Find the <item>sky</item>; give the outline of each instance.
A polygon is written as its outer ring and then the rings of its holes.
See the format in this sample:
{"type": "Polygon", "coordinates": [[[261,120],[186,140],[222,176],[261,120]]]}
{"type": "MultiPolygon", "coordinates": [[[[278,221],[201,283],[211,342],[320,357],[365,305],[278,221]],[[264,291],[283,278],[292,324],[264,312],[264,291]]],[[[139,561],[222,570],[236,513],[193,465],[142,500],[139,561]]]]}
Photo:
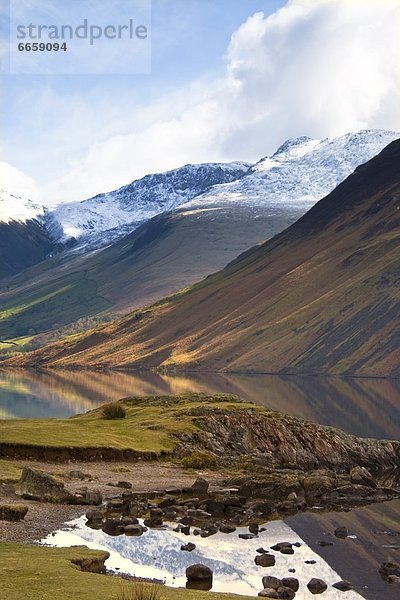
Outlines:
{"type": "MultiPolygon", "coordinates": [[[[399,0],[153,0],[151,37],[152,53],[151,73],[143,75],[11,75],[4,72],[0,75],[1,187],[47,204],[79,200],[117,188],[149,173],[165,171],[189,163],[241,160],[254,162],[271,153],[286,139],[303,135],[319,138],[338,135],[365,128],[381,128],[400,130],[400,54],[396,34],[400,18],[399,0]]],[[[74,11],[80,2],[70,0],[68,6],[74,11]]],[[[7,22],[2,12],[3,38],[7,22]]],[[[19,0],[34,3],[40,4],[42,0],[19,0]]]]}

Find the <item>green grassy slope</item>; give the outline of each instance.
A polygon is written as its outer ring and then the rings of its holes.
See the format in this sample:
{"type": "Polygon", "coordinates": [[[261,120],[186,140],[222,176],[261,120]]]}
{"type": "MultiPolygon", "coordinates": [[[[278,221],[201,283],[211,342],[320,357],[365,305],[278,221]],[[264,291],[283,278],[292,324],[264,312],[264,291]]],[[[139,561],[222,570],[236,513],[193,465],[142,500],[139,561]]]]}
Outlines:
{"type": "MultiPolygon", "coordinates": [[[[8,600],[59,600],[121,600],[125,589],[126,597],[135,600],[134,583],[111,577],[82,571],[75,565],[70,561],[77,559],[85,559],[100,558],[105,554],[100,551],[89,550],[83,547],[73,548],[51,548],[8,543],[0,543],[0,578],[2,590],[2,596],[8,600]]],[[[183,589],[176,589],[159,586],[157,600],[204,600],[209,597],[210,593],[183,589]]],[[[213,594],[214,600],[240,600],[243,596],[224,594],[213,594]]]]}

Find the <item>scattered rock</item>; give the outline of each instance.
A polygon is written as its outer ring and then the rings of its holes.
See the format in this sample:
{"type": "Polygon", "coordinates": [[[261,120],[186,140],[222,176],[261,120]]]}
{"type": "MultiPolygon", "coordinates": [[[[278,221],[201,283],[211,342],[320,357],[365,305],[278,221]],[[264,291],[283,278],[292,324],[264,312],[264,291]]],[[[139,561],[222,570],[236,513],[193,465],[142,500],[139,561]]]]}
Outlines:
{"type": "Polygon", "coordinates": [[[348,581],[344,580],[342,580],[333,584],[332,586],[340,591],[344,592],[352,590],[353,588],[352,584],[348,581]]]}
{"type": "Polygon", "coordinates": [[[337,527],[334,532],[334,534],[337,538],[344,539],[348,536],[348,531],[347,527],[343,526],[339,527],[337,527]]]}
{"type": "Polygon", "coordinates": [[[16,504],[0,504],[0,520],[16,522],[24,519],[28,511],[28,507],[24,505],[16,504]]]}
{"type": "Polygon", "coordinates": [[[249,528],[249,532],[255,535],[258,535],[259,533],[259,524],[256,522],[252,523],[250,523],[249,528]]]}
{"type": "Polygon", "coordinates": [[[267,588],[258,593],[259,598],[260,597],[264,597],[268,598],[275,599],[279,598],[278,592],[274,589],[270,588],[267,588]]]}
{"type": "Polygon", "coordinates": [[[103,532],[109,535],[114,536],[122,535],[125,531],[125,527],[120,519],[111,518],[107,518],[103,523],[101,528],[103,532]]]}
{"type": "Polygon", "coordinates": [[[20,480],[16,483],[15,493],[20,496],[27,499],[48,502],[66,502],[69,498],[70,494],[65,488],[64,483],[54,477],[50,474],[24,465],[20,480]]]}
{"type": "Polygon", "coordinates": [[[146,527],[153,528],[161,527],[163,523],[163,513],[161,509],[157,508],[154,508],[150,510],[150,514],[149,518],[144,520],[144,524],[146,527]]]}
{"type": "Polygon", "coordinates": [[[236,526],[232,525],[234,524],[229,524],[225,523],[220,525],[220,532],[227,534],[228,534],[232,533],[236,531],[236,526]]]}
{"type": "Polygon", "coordinates": [[[320,594],[326,591],[327,587],[327,584],[321,579],[316,578],[312,578],[307,585],[307,587],[312,594],[320,594]]]}
{"type": "Polygon", "coordinates": [[[325,541],[327,540],[321,540],[323,541],[318,541],[317,544],[318,546],[323,547],[333,546],[334,545],[333,542],[325,541]]]}
{"type": "Polygon", "coordinates": [[[280,542],[276,544],[272,546],[271,545],[271,549],[275,551],[282,552],[282,549],[287,548],[291,549],[292,548],[292,544],[289,542],[280,542]]]}
{"type": "Polygon", "coordinates": [[[132,483],[131,483],[127,481],[119,481],[116,485],[116,487],[127,489],[132,489],[132,483]]]}
{"type": "Polygon", "coordinates": [[[200,477],[196,479],[196,480],[192,485],[190,489],[195,493],[201,495],[206,495],[208,491],[209,487],[209,482],[203,478],[200,477]]]}
{"type": "Polygon", "coordinates": [[[396,563],[388,562],[384,562],[379,569],[379,573],[384,581],[389,582],[390,582],[392,577],[400,577],[400,566],[396,563]]]}
{"type": "Polygon", "coordinates": [[[257,566],[266,567],[271,567],[275,565],[275,558],[272,554],[262,553],[264,554],[260,554],[255,557],[254,561],[257,566]]]}
{"type": "Polygon", "coordinates": [[[196,564],[189,566],[186,570],[186,576],[188,581],[207,581],[213,578],[213,574],[212,570],[208,567],[202,564],[196,564]]]}
{"type": "Polygon", "coordinates": [[[288,588],[292,589],[295,592],[297,592],[299,588],[299,580],[296,578],[292,577],[282,578],[282,586],[288,588]]]}
{"type": "Polygon", "coordinates": [[[292,555],[294,554],[294,550],[293,547],[285,546],[280,549],[281,554],[292,555]]]}
{"type": "Polygon", "coordinates": [[[190,543],[181,545],[181,551],[183,551],[192,552],[194,549],[195,551],[196,546],[194,543],[188,542],[190,543]]]}
{"type": "Polygon", "coordinates": [[[262,579],[262,584],[264,588],[277,590],[280,587],[282,587],[282,583],[281,579],[279,579],[273,576],[264,576],[262,579]]]}
{"type": "Polygon", "coordinates": [[[296,594],[291,588],[282,586],[283,587],[278,588],[277,593],[278,591],[278,598],[281,600],[292,600],[294,599],[296,594]]]}
{"type": "Polygon", "coordinates": [[[124,527],[124,531],[125,535],[130,536],[141,536],[147,529],[139,524],[131,524],[124,527]]]}

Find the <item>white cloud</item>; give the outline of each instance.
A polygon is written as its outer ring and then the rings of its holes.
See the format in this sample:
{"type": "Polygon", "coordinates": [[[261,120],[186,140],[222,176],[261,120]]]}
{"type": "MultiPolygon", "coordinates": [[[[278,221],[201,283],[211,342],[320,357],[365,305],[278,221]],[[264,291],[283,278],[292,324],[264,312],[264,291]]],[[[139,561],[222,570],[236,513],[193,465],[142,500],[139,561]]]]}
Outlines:
{"type": "MultiPolygon", "coordinates": [[[[115,188],[147,173],[170,169],[188,162],[241,159],[254,161],[273,150],[286,138],[301,135],[308,135],[320,138],[368,127],[400,129],[398,108],[400,97],[397,67],[396,27],[399,14],[398,0],[289,0],[285,6],[270,16],[258,13],[249,18],[234,34],[227,52],[226,74],[221,80],[206,84],[198,84],[175,93],[176,111],[172,117],[159,108],[160,102],[147,109],[147,117],[152,114],[152,122],[125,135],[115,135],[90,147],[85,157],[71,167],[62,177],[48,183],[42,190],[43,197],[64,200],[79,199],[115,188]]],[[[170,107],[172,102],[166,97],[165,102],[170,107]]]]}
{"type": "Polygon", "coordinates": [[[40,194],[39,189],[34,179],[28,176],[7,162],[1,161],[0,164],[0,188],[9,191],[18,196],[35,201],[39,199],[40,194]]]}

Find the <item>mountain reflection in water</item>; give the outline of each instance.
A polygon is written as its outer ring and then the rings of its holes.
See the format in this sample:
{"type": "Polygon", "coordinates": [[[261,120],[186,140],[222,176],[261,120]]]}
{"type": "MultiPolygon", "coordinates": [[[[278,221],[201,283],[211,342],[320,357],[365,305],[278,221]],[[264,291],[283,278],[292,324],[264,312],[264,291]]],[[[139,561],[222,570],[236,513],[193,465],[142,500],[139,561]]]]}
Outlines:
{"type": "Polygon", "coordinates": [[[103,403],[135,395],[153,395],[192,392],[216,393],[220,392],[236,394],[242,398],[297,417],[340,428],[348,432],[365,437],[396,439],[400,438],[400,380],[323,377],[304,377],[271,375],[191,374],[176,376],[161,375],[153,373],[141,374],[121,372],[55,371],[40,372],[22,371],[0,371],[0,418],[63,418],[92,409],[103,403]]]}
{"type": "MultiPolygon", "coordinates": [[[[125,536],[111,537],[99,530],[92,530],[84,525],[85,517],[74,521],[75,528],[70,531],[59,531],[47,537],[43,542],[55,546],[86,545],[90,547],[109,551],[111,555],[106,564],[109,569],[117,570],[137,576],[158,579],[170,586],[185,587],[186,582],[185,571],[188,566],[198,563],[204,564],[213,570],[213,591],[224,592],[254,596],[262,589],[262,576],[273,575],[279,578],[292,576],[288,569],[295,569],[294,577],[299,579],[301,586],[296,595],[296,600],[308,600],[311,596],[305,585],[314,577],[322,578],[328,585],[328,589],[323,595],[329,600],[338,600],[343,594],[330,586],[341,578],[322,558],[307,546],[295,532],[281,520],[267,523],[265,532],[260,533],[259,537],[251,540],[238,539],[238,534],[247,532],[246,528],[239,528],[232,534],[219,533],[209,538],[191,537],[172,531],[173,525],[164,530],[149,530],[139,537],[129,537],[125,536]],[[267,549],[272,545],[283,541],[300,542],[301,546],[295,549],[294,556],[275,553],[276,564],[273,568],[265,569],[254,564],[255,550],[261,546],[267,549]],[[180,545],[187,542],[189,538],[196,543],[196,549],[191,553],[180,551],[180,545]],[[306,564],[305,560],[315,560],[317,564],[306,564]]],[[[346,592],[346,600],[361,600],[362,596],[355,592],[346,592]]]]}

